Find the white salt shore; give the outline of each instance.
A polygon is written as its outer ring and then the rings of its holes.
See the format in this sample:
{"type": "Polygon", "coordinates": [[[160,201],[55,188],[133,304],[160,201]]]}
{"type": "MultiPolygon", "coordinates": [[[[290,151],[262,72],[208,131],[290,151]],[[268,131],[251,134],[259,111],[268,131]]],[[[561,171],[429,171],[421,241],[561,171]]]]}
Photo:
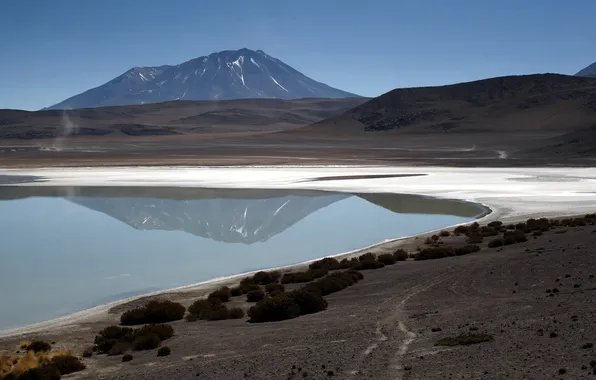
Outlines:
{"type": "MultiPolygon", "coordinates": [[[[28,183],[20,186],[129,186],[282,189],[324,190],[342,192],[387,192],[422,195],[471,201],[483,204],[494,210],[486,219],[516,220],[530,217],[576,215],[596,211],[596,168],[467,168],[419,167],[343,166],[276,166],[276,167],[116,167],[25,169],[0,169],[0,180],[2,175],[42,177],[43,181],[28,183]],[[424,174],[417,176],[354,179],[355,176],[405,175],[424,174]]],[[[0,338],[63,328],[77,323],[104,319],[110,308],[135,299],[130,298],[79,312],[61,318],[24,327],[0,332],[0,338]]],[[[164,291],[158,293],[205,288],[217,282],[231,281],[229,277],[164,291]]]]}

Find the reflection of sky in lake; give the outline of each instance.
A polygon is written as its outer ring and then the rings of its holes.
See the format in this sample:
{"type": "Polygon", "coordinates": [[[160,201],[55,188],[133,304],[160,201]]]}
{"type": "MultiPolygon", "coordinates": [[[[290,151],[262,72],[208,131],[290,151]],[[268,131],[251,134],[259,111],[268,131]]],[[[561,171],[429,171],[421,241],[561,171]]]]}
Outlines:
{"type": "MultiPolygon", "coordinates": [[[[222,242],[181,231],[151,230],[136,229],[115,218],[59,197],[39,197],[0,201],[0,253],[2,257],[0,271],[0,301],[4,306],[0,311],[0,329],[13,327],[49,319],[113,300],[155,290],[185,285],[223,276],[264,268],[291,264],[359,248],[387,239],[422,232],[473,219],[446,215],[398,214],[356,196],[339,197],[327,207],[313,208],[311,213],[306,212],[297,220],[292,220],[287,229],[280,229],[265,241],[250,244],[222,242]]],[[[267,218],[268,228],[274,228],[287,221],[274,219],[279,215],[271,215],[279,208],[268,206],[267,200],[249,199],[250,210],[264,209],[263,218],[267,218]]],[[[188,223],[197,223],[201,220],[221,219],[221,215],[187,215],[188,223]]],[[[314,197],[290,196],[294,205],[312,201],[314,197]]],[[[186,202],[219,202],[223,204],[239,200],[201,199],[186,202]]],[[[292,218],[292,210],[288,209],[283,218],[292,218]]],[[[225,213],[225,208],[218,207],[216,213],[225,213]]],[[[229,227],[225,225],[220,228],[228,232],[229,227]]],[[[129,198],[132,203],[140,199],[129,198]]],[[[190,210],[192,205],[180,209],[190,210]]],[[[125,207],[126,201],[118,206],[125,207]]]]}

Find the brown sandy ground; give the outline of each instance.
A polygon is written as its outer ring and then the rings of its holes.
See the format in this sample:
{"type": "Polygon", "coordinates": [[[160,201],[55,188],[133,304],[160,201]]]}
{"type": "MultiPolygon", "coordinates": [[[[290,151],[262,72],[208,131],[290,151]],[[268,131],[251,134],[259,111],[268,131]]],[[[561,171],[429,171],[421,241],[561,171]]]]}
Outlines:
{"type": "MultiPolygon", "coordinates": [[[[330,305],[326,311],[276,323],[250,324],[241,319],[212,322],[173,322],[176,335],[165,343],[173,350],[170,356],[158,359],[154,351],[134,352],[133,362],[122,363],[120,357],[94,356],[84,360],[88,369],[69,378],[110,379],[327,379],[501,379],[594,378],[589,362],[596,358],[596,349],[581,347],[587,343],[596,343],[596,318],[594,312],[596,226],[556,228],[526,242],[501,248],[486,248],[487,237],[481,251],[471,255],[433,260],[400,262],[395,265],[372,271],[363,271],[365,279],[353,286],[326,297],[330,305]],[[476,332],[492,334],[494,341],[467,346],[439,347],[433,345],[438,339],[476,332]]],[[[40,338],[57,341],[57,345],[79,352],[92,342],[92,336],[102,327],[117,322],[118,313],[132,305],[113,309],[113,320],[73,327],[59,332],[35,335],[40,338]]],[[[423,236],[400,242],[401,246],[409,250],[425,246],[423,236]]],[[[171,294],[168,298],[188,304],[200,294],[171,294]]],[[[20,339],[12,338],[1,341],[2,348],[12,349],[20,339]]],[[[459,237],[441,238],[447,246],[463,238],[459,237]]],[[[239,297],[232,300],[230,307],[245,303],[239,297]]]]}

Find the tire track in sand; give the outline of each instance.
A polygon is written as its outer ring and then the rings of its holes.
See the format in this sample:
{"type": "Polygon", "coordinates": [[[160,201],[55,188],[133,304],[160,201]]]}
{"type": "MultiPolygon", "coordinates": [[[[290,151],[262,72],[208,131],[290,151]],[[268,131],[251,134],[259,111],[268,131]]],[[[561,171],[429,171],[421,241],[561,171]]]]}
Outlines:
{"type": "Polygon", "coordinates": [[[437,285],[453,275],[454,274],[442,274],[431,279],[421,284],[416,285],[408,289],[404,295],[391,297],[381,303],[380,307],[389,303],[393,303],[402,296],[401,300],[391,314],[377,322],[375,333],[376,338],[374,342],[367,346],[360,357],[357,361],[353,370],[349,371],[349,375],[353,376],[359,374],[366,358],[372,354],[380,345],[389,340],[388,336],[383,331],[393,330],[397,328],[405,338],[400,342],[396,356],[392,358],[389,367],[390,371],[389,378],[394,379],[402,379],[404,371],[402,363],[402,359],[407,353],[409,346],[414,342],[416,335],[407,325],[405,321],[405,313],[403,308],[407,301],[418,294],[431,288],[437,285]]]}

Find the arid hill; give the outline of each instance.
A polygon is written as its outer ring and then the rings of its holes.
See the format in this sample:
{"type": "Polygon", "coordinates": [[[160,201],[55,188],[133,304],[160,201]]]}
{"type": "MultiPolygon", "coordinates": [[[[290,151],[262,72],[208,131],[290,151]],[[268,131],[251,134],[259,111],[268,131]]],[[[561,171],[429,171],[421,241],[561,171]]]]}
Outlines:
{"type": "Polygon", "coordinates": [[[382,146],[407,149],[417,156],[428,150],[459,150],[463,156],[469,156],[471,152],[493,150],[499,158],[528,158],[549,156],[554,159],[566,157],[575,158],[596,157],[595,145],[596,141],[596,78],[589,78],[551,74],[502,77],[445,86],[397,89],[369,101],[345,113],[299,129],[275,134],[281,139],[290,135],[295,138],[314,139],[328,139],[334,137],[343,141],[378,141],[382,146]]]}
{"type": "Polygon", "coordinates": [[[49,110],[33,112],[17,110],[0,110],[0,139],[44,139],[68,136],[79,137],[107,136],[111,137],[144,136],[169,136],[189,133],[198,134],[229,133],[233,132],[250,133],[279,130],[303,126],[341,113],[363,102],[366,98],[351,98],[347,99],[306,99],[292,100],[270,99],[253,99],[218,101],[176,101],[144,105],[106,107],[69,110],[49,110]]]}
{"type": "MultiPolygon", "coordinates": [[[[73,121],[87,137],[66,139],[60,152],[44,152],[37,147],[53,141],[49,139],[33,141],[26,150],[0,148],[5,165],[113,165],[130,164],[171,165],[322,164],[368,164],[474,166],[518,166],[551,165],[592,166],[596,159],[596,78],[547,74],[502,77],[438,87],[396,89],[371,100],[353,99],[320,100],[310,99],[292,101],[270,100],[252,100],[190,103],[180,102],[141,106],[101,108],[102,119],[90,110],[79,110],[84,121],[73,121]],[[92,134],[108,134],[100,139],[92,134]]],[[[27,138],[32,133],[42,134],[51,128],[36,119],[0,126],[0,135],[27,138]],[[34,125],[28,133],[26,125],[34,125]]],[[[60,113],[53,113],[54,123],[62,117],[60,113]]],[[[42,111],[32,116],[46,115],[42,111]]]]}

